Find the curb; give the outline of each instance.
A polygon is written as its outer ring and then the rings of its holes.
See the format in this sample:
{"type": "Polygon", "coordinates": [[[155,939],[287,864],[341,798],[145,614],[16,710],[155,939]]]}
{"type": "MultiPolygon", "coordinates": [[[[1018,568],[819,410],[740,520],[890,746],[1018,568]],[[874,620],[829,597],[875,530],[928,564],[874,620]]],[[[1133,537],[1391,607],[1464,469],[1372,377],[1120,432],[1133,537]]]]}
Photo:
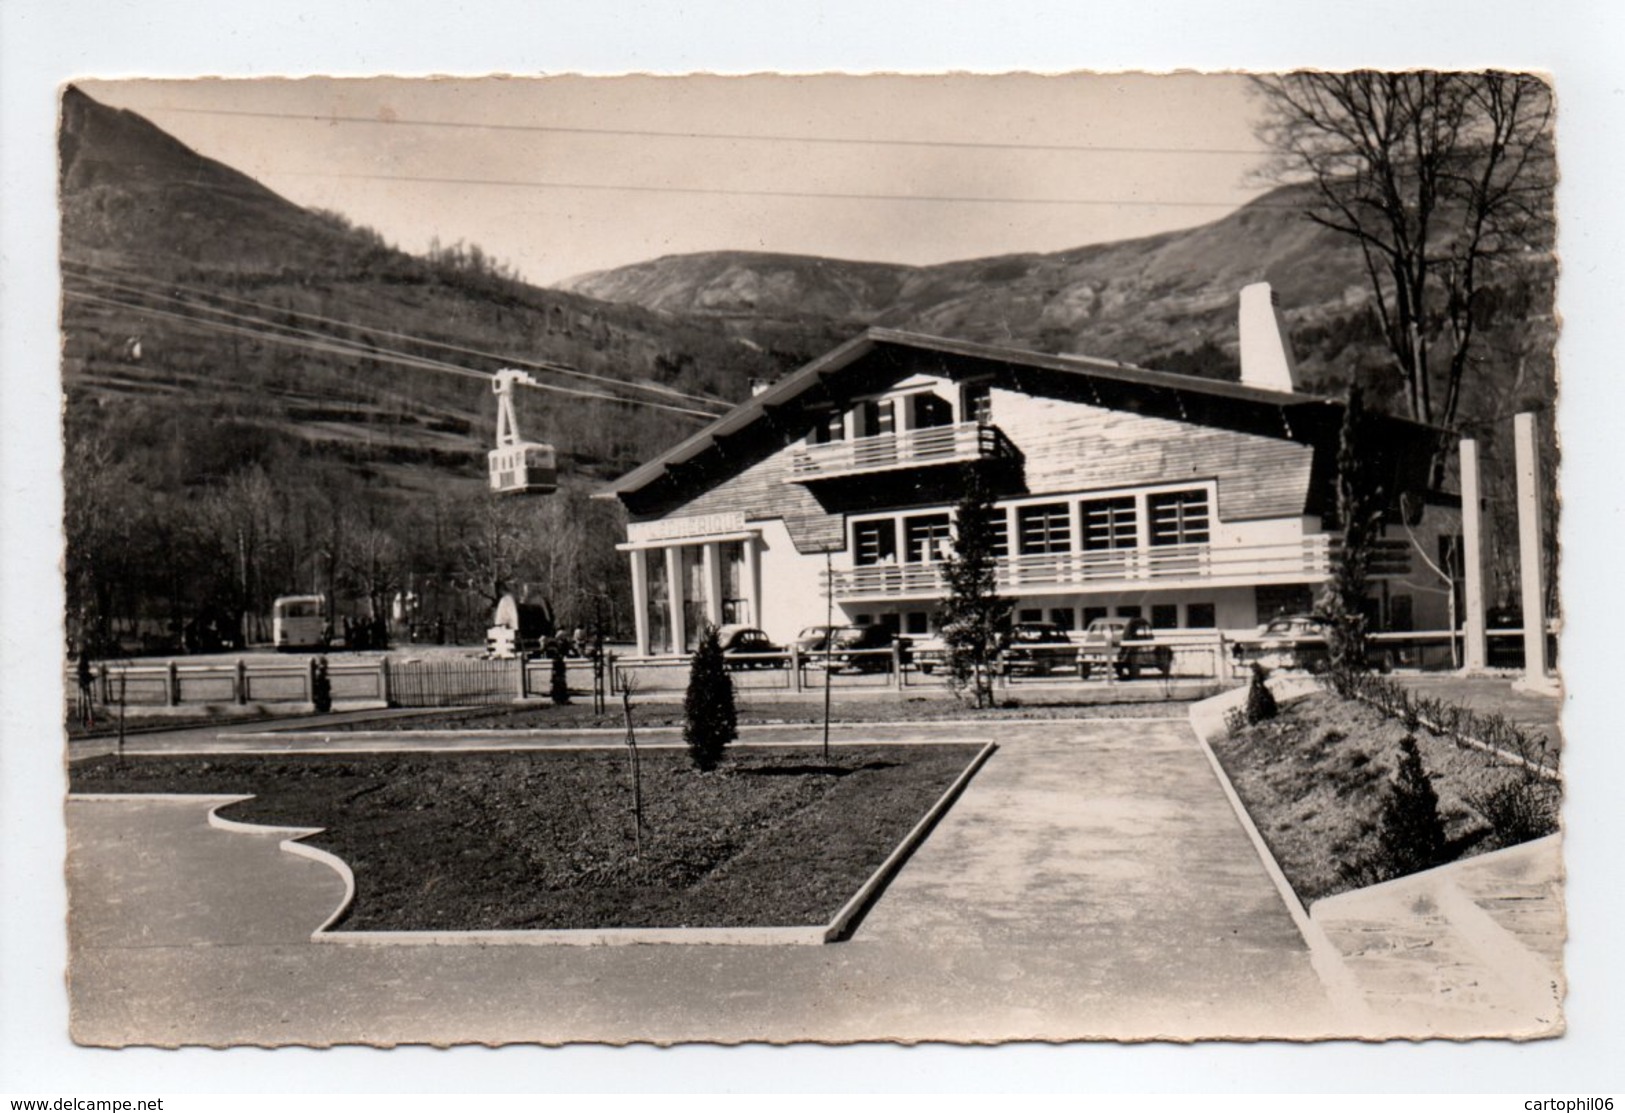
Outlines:
{"type": "MultiPolygon", "coordinates": [[[[1311,965],[1339,1016],[1359,1033],[1376,1033],[1378,1023],[1355,977],[1320,925],[1312,919],[1283,873],[1211,747],[1210,740],[1226,733],[1223,723],[1225,713],[1245,699],[1245,689],[1221,695],[1194,705],[1190,713],[1193,733],[1219,784],[1279,896],[1309,949],[1311,965]]],[[[1279,692],[1277,697],[1284,700],[1303,693],[1279,692]]]]}

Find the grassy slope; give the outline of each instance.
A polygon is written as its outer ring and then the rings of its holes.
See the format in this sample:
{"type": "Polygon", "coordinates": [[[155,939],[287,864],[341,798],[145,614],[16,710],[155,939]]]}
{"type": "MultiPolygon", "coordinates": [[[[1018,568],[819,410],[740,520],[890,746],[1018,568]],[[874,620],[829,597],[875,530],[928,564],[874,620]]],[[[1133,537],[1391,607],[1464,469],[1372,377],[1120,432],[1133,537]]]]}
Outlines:
{"type": "Polygon", "coordinates": [[[828,921],[962,771],[978,748],[969,746],[843,747],[826,766],[813,750],[750,750],[737,753],[719,773],[698,774],[680,750],[646,751],[642,757],[645,833],[639,854],[633,830],[627,756],[617,750],[463,755],[257,757],[101,759],[72,767],[74,791],[256,793],[224,814],[243,821],[327,829],[309,841],[345,859],[356,875],[356,900],[342,928],[352,930],[448,930],[818,924],[828,921]]]}
{"type": "MultiPolygon", "coordinates": [[[[1283,709],[1278,718],[1245,729],[1213,745],[1214,751],[1293,888],[1305,903],[1384,879],[1378,837],[1382,801],[1396,766],[1403,726],[1362,705],[1346,703],[1328,693],[1319,693],[1283,709]]],[[[1513,777],[1509,770],[1492,766],[1484,757],[1418,731],[1417,738],[1425,769],[1431,774],[1452,853],[1459,858],[1500,848],[1503,844],[1471,801],[1488,789],[1513,777]]]]}
{"type": "MultiPolygon", "coordinates": [[[[370,332],[370,327],[527,359],[554,360],[597,374],[730,398],[744,395],[750,376],[771,373],[809,356],[813,348],[764,352],[726,337],[715,326],[683,323],[640,309],[532,287],[477,268],[410,257],[336,217],[302,210],[232,169],[197,155],[135,114],[108,109],[71,89],[65,96],[62,137],[62,243],[70,277],[86,272],[162,293],[182,286],[255,302],[259,307],[217,302],[233,311],[286,323],[311,313],[368,327],[322,329],[489,371],[505,360],[453,354],[370,332]]],[[[464,379],[271,344],[199,329],[135,309],[70,299],[64,305],[64,378],[71,410],[89,412],[112,401],[158,413],[184,443],[193,431],[231,422],[317,455],[378,469],[404,485],[407,466],[427,464],[464,478],[477,478],[495,411],[489,393],[464,379]],[[141,338],[141,360],[126,359],[125,341],[141,338]]],[[[556,440],[567,464],[599,479],[621,473],[696,425],[678,417],[552,395],[532,396],[527,434],[556,440]]],[[[69,286],[122,300],[144,300],[138,294],[70,279],[69,286]]],[[[185,461],[179,482],[210,478],[211,460],[185,461]]],[[[147,299],[148,305],[173,311],[175,305],[147,299]]]]}

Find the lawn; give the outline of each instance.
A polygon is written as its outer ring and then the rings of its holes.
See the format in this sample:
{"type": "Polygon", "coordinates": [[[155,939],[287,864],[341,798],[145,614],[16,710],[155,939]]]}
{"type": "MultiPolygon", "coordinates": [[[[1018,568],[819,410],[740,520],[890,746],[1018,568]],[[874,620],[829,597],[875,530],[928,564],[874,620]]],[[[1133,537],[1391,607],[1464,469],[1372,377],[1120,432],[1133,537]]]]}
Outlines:
{"type": "MultiPolygon", "coordinates": [[[[1282,708],[1278,718],[1242,729],[1212,744],[1215,753],[1286,877],[1304,903],[1400,875],[1383,843],[1383,808],[1398,762],[1405,727],[1370,707],[1322,691],[1282,708]]],[[[1455,860],[1503,847],[1554,830],[1560,792],[1551,782],[1533,782],[1514,769],[1420,729],[1414,733],[1424,769],[1431,779],[1445,833],[1445,860],[1455,860]]]]}
{"type": "MultiPolygon", "coordinates": [[[[830,721],[840,723],[874,723],[965,720],[1058,720],[1156,717],[1183,715],[1189,702],[1212,695],[1218,688],[1210,688],[1170,701],[1153,685],[1097,702],[1077,702],[1052,698],[1002,697],[998,707],[976,710],[957,700],[941,696],[834,700],[830,721]]],[[[417,715],[323,723],[323,732],[446,729],[515,730],[624,727],[621,704],[612,701],[604,713],[594,713],[590,699],[579,698],[562,707],[548,704],[431,710],[417,715]]],[[[738,720],[741,725],[814,725],[823,723],[824,707],[819,697],[793,701],[750,701],[745,693],[738,694],[738,720]]],[[[633,702],[633,718],[637,727],[679,727],[684,721],[680,696],[659,699],[647,698],[633,702]]]]}
{"type": "Polygon", "coordinates": [[[645,825],[640,852],[633,821],[627,754],[621,748],[502,753],[101,758],[72,765],[73,792],[255,794],[221,811],[225,818],[265,824],[325,828],[307,841],[343,858],[356,876],[356,900],[337,930],[474,930],[555,928],[808,925],[828,922],[966,767],[979,748],[965,745],[839,746],[825,764],[816,748],[751,748],[734,751],[722,770],[701,775],[680,749],[646,750],[641,757],[645,825]]]}

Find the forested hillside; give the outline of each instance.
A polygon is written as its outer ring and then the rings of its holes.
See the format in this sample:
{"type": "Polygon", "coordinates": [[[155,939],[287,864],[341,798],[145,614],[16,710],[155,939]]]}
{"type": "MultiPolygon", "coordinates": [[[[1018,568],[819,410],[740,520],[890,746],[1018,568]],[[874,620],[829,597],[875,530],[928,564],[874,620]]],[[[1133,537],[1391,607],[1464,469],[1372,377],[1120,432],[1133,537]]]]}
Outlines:
{"type": "MultiPolygon", "coordinates": [[[[1302,193],[1282,188],[1209,225],[1137,240],[920,267],[741,252],[671,257],[576,279],[559,291],[525,285],[500,262],[501,244],[440,246],[416,258],[338,216],[299,208],[239,172],[200,156],[137,115],[107,108],[71,88],[64,96],[61,141],[65,437],[70,630],[104,642],[167,648],[242,628],[257,638],[276,594],[328,592],[344,615],[376,611],[413,597],[418,624],[461,623],[463,636],[482,630],[491,598],[504,589],[551,601],[565,623],[630,624],[618,509],[586,494],[663,450],[748,393],[750,379],[776,376],[875,324],[1019,347],[1111,357],[1163,370],[1235,378],[1237,290],[1261,278],[1274,284],[1310,388],[1330,392],[1359,380],[1377,404],[1400,404],[1391,363],[1368,303],[1364,265],[1349,243],[1304,219],[1302,193]],[[486,376],[503,365],[531,369],[545,389],[520,392],[525,434],[558,447],[562,489],[549,499],[497,502],[483,488],[495,406],[486,376]]],[[[1506,264],[1475,303],[1480,341],[1465,389],[1458,427],[1483,439],[1495,527],[1489,548],[1496,601],[1511,594],[1516,575],[1510,420],[1519,409],[1551,410],[1555,396],[1555,261],[1545,242],[1506,264]]]]}
{"type": "Polygon", "coordinates": [[[612,546],[619,528],[612,506],[585,502],[588,490],[687,434],[747,392],[749,380],[792,367],[837,339],[813,329],[801,346],[776,350],[730,338],[713,326],[525,285],[479,247],[451,246],[414,258],[337,216],[303,210],[228,167],[201,157],[137,115],[106,108],[71,88],[62,102],[61,165],[65,422],[71,615],[111,638],[116,620],[165,642],[199,618],[219,627],[240,611],[263,618],[277,593],[330,590],[360,611],[410,589],[420,597],[419,610],[482,625],[483,596],[502,586],[550,597],[562,611],[596,610],[601,586],[618,605],[625,578],[612,546]],[[563,489],[550,503],[496,506],[484,494],[484,464],[496,407],[484,374],[527,361],[559,365],[594,377],[534,369],[545,390],[520,391],[524,435],[557,445],[563,489]]]}

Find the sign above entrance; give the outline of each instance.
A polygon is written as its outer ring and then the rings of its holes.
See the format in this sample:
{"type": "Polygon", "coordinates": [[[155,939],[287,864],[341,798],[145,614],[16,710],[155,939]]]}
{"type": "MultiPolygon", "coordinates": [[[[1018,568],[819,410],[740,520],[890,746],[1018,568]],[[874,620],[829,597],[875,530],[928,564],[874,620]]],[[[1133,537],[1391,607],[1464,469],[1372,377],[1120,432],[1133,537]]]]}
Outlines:
{"type": "Polygon", "coordinates": [[[726,512],[706,515],[662,519],[644,522],[633,522],[628,524],[628,541],[633,543],[682,538],[707,538],[718,534],[737,533],[745,531],[745,520],[743,512],[726,512]]]}

